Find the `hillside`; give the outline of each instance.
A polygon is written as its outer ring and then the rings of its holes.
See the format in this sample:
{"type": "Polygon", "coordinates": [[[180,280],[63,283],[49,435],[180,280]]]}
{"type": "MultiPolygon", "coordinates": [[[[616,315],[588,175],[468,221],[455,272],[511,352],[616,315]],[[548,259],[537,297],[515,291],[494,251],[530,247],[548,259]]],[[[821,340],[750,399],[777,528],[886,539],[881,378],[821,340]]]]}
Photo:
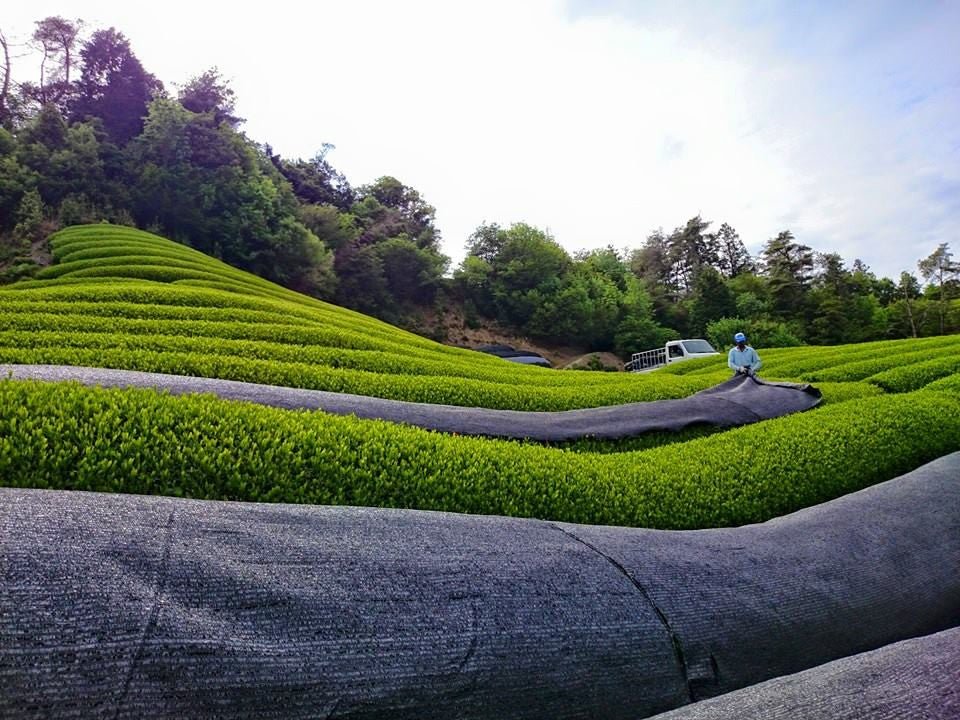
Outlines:
{"type": "MultiPolygon", "coordinates": [[[[388,423],[258,407],[200,396],[176,398],[144,390],[109,390],[13,381],[0,383],[0,475],[6,485],[88,489],[211,498],[410,507],[655,527],[711,527],[763,520],[885,480],[960,447],[960,336],[762,352],[766,378],[816,382],[826,401],[821,409],[719,433],[690,432],[611,443],[585,441],[561,447],[445,435],[388,423]]],[[[185,247],[130,228],[97,225],[69,228],[52,239],[55,262],[34,280],[0,289],[0,362],[84,365],[223,378],[422,402],[509,409],[554,410],[688,396],[729,376],[722,358],[687,363],[647,375],[566,372],[519,366],[475,352],[447,347],[356,313],[286,290],[185,247]]]]}

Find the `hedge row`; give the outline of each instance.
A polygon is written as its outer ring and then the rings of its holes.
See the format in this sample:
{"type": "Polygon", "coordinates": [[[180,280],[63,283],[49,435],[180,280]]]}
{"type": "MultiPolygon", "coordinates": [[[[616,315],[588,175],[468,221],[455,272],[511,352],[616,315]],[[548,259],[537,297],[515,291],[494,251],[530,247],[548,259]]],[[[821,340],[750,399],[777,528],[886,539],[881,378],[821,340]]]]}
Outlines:
{"type": "Polygon", "coordinates": [[[836,348],[825,348],[818,353],[798,352],[774,360],[777,370],[797,376],[820,377],[820,373],[849,364],[886,359],[894,359],[900,355],[917,353],[916,358],[923,352],[938,352],[947,348],[960,349],[960,335],[916,339],[881,341],[836,348]]]}
{"type": "Polygon", "coordinates": [[[109,240],[86,247],[78,247],[74,245],[64,246],[56,252],[55,256],[60,264],[65,264],[77,261],[137,255],[142,256],[151,256],[190,260],[197,262],[205,260],[209,262],[210,258],[197,251],[181,246],[177,247],[157,246],[153,243],[135,243],[123,240],[109,240]]]}
{"type": "MultiPolygon", "coordinates": [[[[12,331],[37,333],[36,343],[51,347],[57,343],[48,333],[99,335],[103,347],[146,347],[152,342],[148,336],[162,336],[170,349],[199,351],[205,354],[234,354],[284,360],[299,354],[299,361],[358,368],[390,374],[450,375],[499,382],[521,379],[524,384],[581,387],[590,385],[617,386],[641,383],[673,383],[670,379],[595,374],[584,382],[573,374],[552,372],[523,373],[521,368],[483,354],[461,351],[458,356],[427,353],[400,343],[389,343],[319,325],[284,325],[216,320],[139,319],[87,313],[90,306],[99,311],[94,303],[75,308],[70,302],[52,305],[3,302],[0,298],[0,308],[6,317],[3,326],[12,331]],[[79,314],[60,314],[48,312],[31,312],[36,306],[68,313],[72,309],[82,310],[79,314]],[[173,345],[172,336],[181,336],[187,344],[173,345]],[[256,341],[261,347],[253,347],[248,343],[237,344],[233,341],[256,341]]],[[[137,315],[136,306],[115,303],[116,312],[137,315]]],[[[83,339],[84,346],[70,341],[67,345],[96,347],[99,339],[93,337],[83,339]]],[[[262,315],[246,310],[247,320],[257,320],[262,315]]],[[[17,336],[15,343],[32,343],[31,338],[17,336]]],[[[213,317],[229,317],[231,313],[218,310],[213,317]]],[[[164,315],[172,314],[166,308],[150,308],[164,315]]],[[[199,312],[191,311],[183,314],[198,316],[199,312]]]]}
{"type": "Polygon", "coordinates": [[[924,390],[952,393],[960,395],[960,373],[954,373],[933,382],[925,386],[924,390]]]}
{"type": "MultiPolygon", "coordinates": [[[[99,270],[115,268],[128,269],[147,266],[158,266],[188,270],[206,273],[213,273],[227,277],[238,283],[243,283],[244,279],[219,272],[217,268],[196,259],[155,254],[127,254],[114,254],[109,257],[76,260],[54,264],[41,269],[35,277],[39,279],[49,279],[66,276],[85,277],[77,273],[95,268],[99,270]]],[[[256,288],[257,284],[249,283],[250,288],[256,288]]]]}
{"type": "MultiPolygon", "coordinates": [[[[59,257],[61,253],[67,255],[77,250],[103,246],[105,243],[126,244],[142,244],[147,247],[175,250],[182,250],[184,246],[161,237],[137,230],[106,225],[89,225],[67,228],[54,235],[51,240],[55,257],[59,257]]],[[[304,306],[320,309],[329,309],[333,307],[322,301],[289,290],[252,274],[239,270],[201,253],[196,255],[208,264],[208,271],[222,276],[243,277],[245,283],[258,285],[272,295],[282,300],[291,301],[304,306]]],[[[355,320],[386,325],[367,316],[337,307],[338,311],[355,316],[355,320]]],[[[143,275],[147,279],[156,279],[156,273],[150,272],[143,275]]],[[[162,280],[168,283],[174,280],[162,280]]]]}
{"type": "Polygon", "coordinates": [[[225,379],[354,394],[407,401],[464,406],[538,411],[571,409],[685,397],[702,388],[697,382],[678,378],[672,383],[637,383],[629,386],[531,387],[516,384],[494,383],[467,378],[418,375],[389,375],[361,370],[308,365],[301,363],[185,352],[163,352],[135,349],[0,346],[0,363],[35,364],[61,364],[123,369],[225,379]]]}
{"type": "Polygon", "coordinates": [[[919,389],[935,381],[960,372],[960,355],[953,354],[949,356],[893,368],[876,374],[867,378],[867,382],[874,384],[888,392],[901,393],[919,389]]]}
{"type": "Polygon", "coordinates": [[[265,408],[200,396],[175,398],[144,390],[105,390],[74,385],[0,381],[0,475],[5,485],[154,494],[237,500],[401,507],[543,518],[573,522],[672,528],[703,528],[763,521],[891,478],[938,456],[960,449],[960,397],[930,391],[857,400],[664,447],[613,455],[580,454],[522,444],[443,435],[389,423],[265,408]]]}
{"type": "MultiPolygon", "coordinates": [[[[960,335],[905,340],[890,340],[839,346],[808,346],[787,348],[759,349],[763,363],[762,375],[801,379],[809,381],[843,381],[847,379],[860,380],[884,368],[878,366],[877,370],[856,376],[859,368],[850,368],[849,372],[841,371],[842,366],[862,362],[888,362],[890,367],[933,355],[960,350],[960,335]],[[908,354],[909,358],[901,357],[908,354]]],[[[719,368],[726,367],[726,350],[719,356],[675,363],[657,372],[676,375],[697,375],[714,373],[719,368]]],[[[865,364],[863,373],[869,368],[865,364]]]]}
{"type": "Polygon", "coordinates": [[[832,367],[804,372],[801,377],[812,382],[823,380],[841,382],[862,380],[894,368],[905,367],[931,360],[956,356],[960,348],[960,344],[956,343],[943,347],[926,348],[921,350],[907,351],[910,345],[903,345],[896,351],[878,351],[875,357],[854,362],[842,362],[832,367]]]}
{"type": "MultiPolygon", "coordinates": [[[[409,357],[373,349],[347,349],[340,347],[288,344],[188,334],[166,335],[159,331],[139,334],[109,332],[108,321],[99,318],[99,331],[90,330],[90,324],[82,318],[83,331],[74,331],[70,323],[63,323],[58,330],[23,326],[19,318],[12,318],[9,331],[0,331],[0,348],[63,350],[66,365],[70,348],[141,351],[164,353],[190,353],[200,356],[255,359],[322,367],[362,370],[387,377],[424,375],[435,378],[472,379],[495,385],[515,385],[495,367],[409,357]]],[[[653,378],[594,386],[557,382],[558,373],[541,373],[523,385],[532,392],[538,388],[565,387],[574,392],[584,392],[587,387],[607,388],[605,394],[614,398],[639,388],[679,388],[681,393],[705,388],[714,383],[707,379],[653,378]]],[[[229,330],[237,329],[232,325],[226,325],[229,330]]]]}
{"type": "Polygon", "coordinates": [[[274,312],[374,337],[415,346],[428,350],[449,354],[464,354],[463,350],[445,346],[364,316],[362,321],[355,321],[353,312],[331,306],[322,311],[297,303],[259,296],[251,296],[198,287],[141,281],[116,282],[111,277],[102,283],[65,284],[68,278],[40,287],[31,287],[18,284],[0,290],[0,304],[6,301],[114,303],[118,302],[145,305],[204,307],[274,312]]]}
{"type": "MultiPolygon", "coordinates": [[[[445,347],[367,317],[289,291],[181,245],[129,228],[94,225],[66,229],[53,238],[54,254],[64,262],[45,271],[51,278],[0,292],[0,309],[6,321],[0,328],[0,348],[6,361],[72,363],[201,375],[374,395],[389,398],[518,409],[560,409],[683,396],[726,379],[725,356],[677,364],[653,374],[556,373],[512,364],[479,354],[445,347]]],[[[959,338],[936,338],[909,344],[889,342],[831,348],[795,348],[764,351],[765,376],[797,380],[803,369],[833,363],[834,369],[807,371],[818,380],[858,380],[911,360],[946,354],[960,343],[959,338]]],[[[825,395],[830,403],[862,397],[880,387],[895,388],[897,380],[871,379],[871,385],[831,386],[825,395]]]]}
{"type": "Polygon", "coordinates": [[[157,320],[187,321],[289,327],[316,327],[320,324],[301,317],[265,310],[253,310],[232,308],[180,306],[170,305],[148,305],[124,302],[87,302],[19,300],[16,295],[0,291],[0,311],[6,317],[17,317],[24,322],[54,322],[58,317],[65,319],[71,317],[95,322],[105,318],[147,323],[157,320]]]}

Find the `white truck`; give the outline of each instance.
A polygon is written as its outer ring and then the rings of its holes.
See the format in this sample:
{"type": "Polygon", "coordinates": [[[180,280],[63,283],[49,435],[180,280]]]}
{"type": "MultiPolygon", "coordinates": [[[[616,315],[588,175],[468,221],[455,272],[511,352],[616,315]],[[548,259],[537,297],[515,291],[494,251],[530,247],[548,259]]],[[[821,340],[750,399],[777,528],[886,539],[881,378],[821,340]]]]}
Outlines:
{"type": "Polygon", "coordinates": [[[625,370],[632,372],[648,372],[672,363],[696,358],[720,355],[705,339],[683,339],[667,342],[664,347],[632,354],[629,362],[625,364],[625,370]]]}

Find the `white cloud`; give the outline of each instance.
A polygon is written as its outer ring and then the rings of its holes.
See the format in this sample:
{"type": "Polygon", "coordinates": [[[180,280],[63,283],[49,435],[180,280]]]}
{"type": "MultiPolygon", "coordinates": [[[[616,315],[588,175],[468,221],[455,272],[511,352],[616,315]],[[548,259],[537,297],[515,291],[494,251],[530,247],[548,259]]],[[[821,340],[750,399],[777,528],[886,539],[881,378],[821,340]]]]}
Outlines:
{"type": "Polygon", "coordinates": [[[337,146],[329,159],[357,185],[388,173],[417,188],[436,208],[445,251],[459,261],[466,236],[482,221],[506,223],[523,220],[549,229],[570,250],[607,245],[636,246],[658,225],[670,229],[695,214],[734,225],[754,251],[785,226],[817,250],[836,250],[849,260],[860,256],[881,273],[895,276],[949,237],[956,205],[958,137],[957,61],[945,51],[960,26],[931,11],[892,19],[849,11],[823,23],[812,13],[769,4],[759,16],[756,4],[647,4],[639,15],[633,2],[580,14],[557,2],[321,2],[302,4],[280,0],[247,12],[234,4],[168,3],[144,7],[116,2],[40,2],[5,10],[3,30],[28,34],[30,21],[52,14],[83,17],[96,26],[114,25],[127,35],[144,65],[169,85],[216,65],[233,81],[248,134],[287,156],[311,156],[326,141],[337,146]]]}

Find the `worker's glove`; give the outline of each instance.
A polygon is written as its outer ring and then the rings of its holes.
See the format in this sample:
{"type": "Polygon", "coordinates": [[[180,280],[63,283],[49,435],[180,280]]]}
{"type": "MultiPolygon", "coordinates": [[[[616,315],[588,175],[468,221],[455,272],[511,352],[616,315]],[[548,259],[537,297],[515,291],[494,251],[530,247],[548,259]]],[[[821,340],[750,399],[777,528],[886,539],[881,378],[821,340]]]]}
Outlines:
{"type": "Polygon", "coordinates": [[[737,373],[738,375],[747,374],[748,372],[748,368],[744,366],[742,366],[737,369],[737,373]]]}

